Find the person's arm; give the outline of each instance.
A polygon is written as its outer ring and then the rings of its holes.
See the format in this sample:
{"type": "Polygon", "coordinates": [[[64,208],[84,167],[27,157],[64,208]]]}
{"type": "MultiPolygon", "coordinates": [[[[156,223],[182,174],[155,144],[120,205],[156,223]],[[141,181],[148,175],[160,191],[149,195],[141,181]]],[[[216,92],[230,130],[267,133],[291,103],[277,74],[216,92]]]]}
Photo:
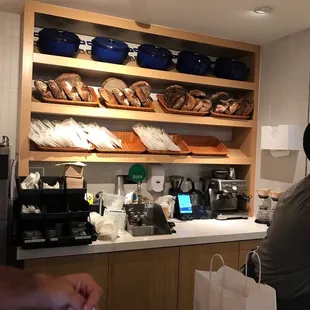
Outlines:
{"type": "Polygon", "coordinates": [[[0,267],[0,302],[2,310],[39,310],[65,307],[77,310],[91,310],[96,308],[101,296],[102,291],[90,275],[84,274],[70,275],[57,278],[44,275],[33,275],[18,269],[7,267],[0,267]]]}

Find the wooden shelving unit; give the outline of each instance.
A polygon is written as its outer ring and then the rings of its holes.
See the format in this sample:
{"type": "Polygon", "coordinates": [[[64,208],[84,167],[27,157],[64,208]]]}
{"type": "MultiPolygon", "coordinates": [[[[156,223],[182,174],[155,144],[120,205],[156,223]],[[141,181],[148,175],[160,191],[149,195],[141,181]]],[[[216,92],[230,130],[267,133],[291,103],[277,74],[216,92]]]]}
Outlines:
{"type": "Polygon", "coordinates": [[[153,102],[156,108],[156,113],[150,112],[142,112],[121,110],[102,108],[97,108],[73,106],[52,104],[37,102],[32,102],[31,111],[36,114],[53,115],[59,115],[72,116],[87,117],[103,119],[128,120],[133,120],[147,122],[172,123],[179,124],[204,125],[229,127],[252,128],[255,123],[251,120],[233,120],[224,118],[220,118],[193,116],[168,114],[163,112],[157,102],[153,102]]]}
{"type": "Polygon", "coordinates": [[[187,83],[199,85],[205,85],[213,87],[217,87],[241,90],[255,90],[255,83],[251,82],[238,81],[221,79],[215,77],[192,75],[180,73],[174,69],[166,71],[155,70],[138,67],[135,61],[131,61],[125,65],[120,65],[93,61],[88,54],[81,54],[76,58],[71,58],[48,55],[38,53],[34,53],[33,58],[33,64],[40,65],[46,67],[54,66],[54,67],[66,69],[74,69],[77,71],[87,71],[92,73],[117,74],[115,75],[138,77],[139,79],[148,78],[179,83],[187,83]]]}
{"type": "Polygon", "coordinates": [[[123,162],[132,163],[161,163],[184,164],[210,164],[214,165],[218,164],[233,165],[251,165],[252,159],[244,154],[238,149],[230,149],[230,153],[227,157],[217,156],[207,156],[209,157],[197,156],[163,155],[141,154],[119,154],[97,153],[87,153],[53,152],[49,152],[33,151],[29,152],[29,160],[32,161],[59,162],[73,161],[90,162],[115,163],[125,163],[123,162]]]}
{"type": "MultiPolygon", "coordinates": [[[[22,78],[19,139],[19,175],[28,175],[30,162],[49,162],[78,161],[104,163],[157,163],[190,164],[233,165],[239,166],[249,185],[251,195],[254,196],[255,182],[256,142],[260,59],[260,47],[255,45],[232,41],[160,26],[140,24],[134,21],[47,4],[26,0],[24,16],[22,78]],[[147,154],[135,155],[117,154],[44,152],[31,150],[28,135],[32,115],[47,115],[81,117],[85,117],[93,119],[106,119],[122,121],[135,121],[165,123],[180,125],[191,125],[225,127],[230,127],[232,131],[232,140],[229,144],[230,150],[229,157],[213,157],[154,155],[147,154]],[[37,102],[32,97],[31,89],[34,72],[42,72],[49,73],[66,71],[81,73],[85,76],[102,81],[105,77],[114,76],[121,78],[142,79],[155,82],[158,86],[178,83],[189,87],[223,89],[240,92],[249,99],[254,101],[255,107],[252,120],[238,120],[221,118],[187,116],[167,114],[163,112],[159,105],[155,102],[156,112],[137,112],[108,109],[60,105],[37,102]],[[78,24],[84,29],[100,29],[104,32],[99,34],[104,36],[107,29],[120,30],[118,34],[129,33],[135,35],[140,34],[140,44],[146,36],[150,41],[156,34],[156,45],[158,37],[173,42],[179,42],[181,46],[188,46],[187,43],[193,43],[197,48],[204,46],[213,51],[220,51],[220,55],[238,55],[251,66],[251,78],[246,82],[221,79],[211,76],[200,76],[181,74],[173,68],[167,71],[150,70],[138,67],[133,60],[124,65],[118,65],[93,61],[88,54],[80,54],[76,59],[40,54],[34,47],[34,29],[46,16],[48,15],[48,22],[55,27],[74,27],[78,24]],[[86,25],[93,26],[94,24],[100,27],[83,27],[86,25]]],[[[85,35],[93,35],[85,30],[85,35]]]]}

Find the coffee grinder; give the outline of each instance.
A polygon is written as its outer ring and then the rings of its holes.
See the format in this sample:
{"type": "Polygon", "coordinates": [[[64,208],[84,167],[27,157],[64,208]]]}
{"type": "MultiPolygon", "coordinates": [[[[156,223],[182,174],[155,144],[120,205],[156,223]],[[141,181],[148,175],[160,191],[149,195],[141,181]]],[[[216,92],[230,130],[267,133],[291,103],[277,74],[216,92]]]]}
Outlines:
{"type": "Polygon", "coordinates": [[[181,191],[181,186],[184,179],[184,177],[176,175],[172,176],[169,176],[170,184],[171,182],[171,187],[168,192],[169,194],[169,195],[177,197],[177,196],[179,193],[183,193],[182,189],[181,191]]]}
{"type": "Polygon", "coordinates": [[[195,188],[195,184],[192,179],[188,178],[187,177],[187,181],[191,182],[191,186],[192,186],[191,190],[188,192],[190,195],[192,207],[193,217],[193,219],[207,219],[208,217],[208,215],[206,211],[203,206],[204,202],[204,194],[200,191],[195,188]]]}

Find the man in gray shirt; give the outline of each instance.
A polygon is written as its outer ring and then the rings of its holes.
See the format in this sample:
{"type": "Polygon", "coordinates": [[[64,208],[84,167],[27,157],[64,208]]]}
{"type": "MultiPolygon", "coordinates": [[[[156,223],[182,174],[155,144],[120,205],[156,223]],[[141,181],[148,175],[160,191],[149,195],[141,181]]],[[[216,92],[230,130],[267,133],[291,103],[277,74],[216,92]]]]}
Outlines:
{"type": "MultiPolygon", "coordinates": [[[[277,294],[278,310],[310,310],[310,174],[308,176],[284,192],[279,200],[275,214],[271,225],[267,232],[267,236],[261,243],[257,252],[261,258],[262,266],[262,282],[263,282],[275,288],[277,294]]],[[[305,131],[303,140],[304,150],[309,160],[310,158],[310,123],[305,131]]],[[[253,259],[258,271],[258,263],[254,256],[253,259]]]]}

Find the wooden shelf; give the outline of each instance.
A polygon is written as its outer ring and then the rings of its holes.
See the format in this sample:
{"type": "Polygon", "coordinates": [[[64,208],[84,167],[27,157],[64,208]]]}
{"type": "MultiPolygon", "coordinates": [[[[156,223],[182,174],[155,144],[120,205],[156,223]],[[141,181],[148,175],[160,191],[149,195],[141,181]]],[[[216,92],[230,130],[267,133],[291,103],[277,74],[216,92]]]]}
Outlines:
{"type": "Polygon", "coordinates": [[[156,108],[156,113],[152,112],[144,112],[120,110],[103,108],[72,106],[57,104],[52,104],[37,102],[32,102],[31,107],[32,113],[48,115],[60,115],[86,117],[104,119],[129,120],[133,120],[145,122],[173,123],[180,124],[200,125],[219,126],[230,127],[253,128],[253,120],[234,120],[222,118],[207,117],[169,114],[163,112],[157,102],[153,102],[156,108]]]}
{"type": "Polygon", "coordinates": [[[244,155],[240,149],[230,149],[229,156],[225,157],[217,156],[210,156],[206,157],[202,156],[157,155],[147,154],[119,154],[97,153],[83,153],[51,152],[29,151],[29,161],[50,162],[70,162],[74,161],[89,162],[116,163],[161,163],[184,164],[212,164],[235,165],[252,165],[252,159],[244,155]]]}
{"type": "Polygon", "coordinates": [[[34,52],[33,57],[33,63],[44,66],[54,66],[58,68],[68,68],[75,69],[77,72],[81,70],[92,72],[104,72],[105,74],[130,76],[140,78],[152,79],[182,83],[197,84],[206,86],[226,88],[241,90],[255,90],[255,83],[251,82],[237,81],[224,79],[220,79],[215,77],[184,74],[180,73],[175,70],[168,71],[164,71],[148,69],[138,67],[135,61],[131,61],[124,65],[120,65],[93,61],[88,54],[81,54],[76,58],[62,57],[42,54],[34,52]]]}

